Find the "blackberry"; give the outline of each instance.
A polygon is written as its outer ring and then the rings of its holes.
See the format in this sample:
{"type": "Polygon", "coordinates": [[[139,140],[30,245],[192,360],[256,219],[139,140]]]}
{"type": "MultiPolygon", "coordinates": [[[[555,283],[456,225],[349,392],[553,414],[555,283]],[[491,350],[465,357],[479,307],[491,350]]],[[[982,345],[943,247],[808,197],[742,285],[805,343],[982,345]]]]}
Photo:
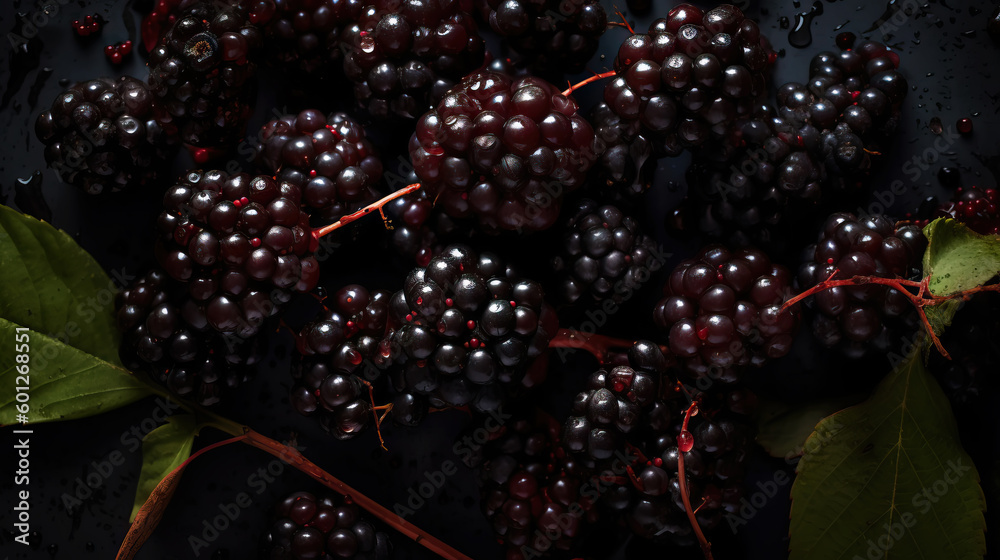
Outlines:
{"type": "MultiPolygon", "coordinates": [[[[895,226],[887,217],[877,215],[860,218],[848,213],[833,213],[825,222],[816,244],[807,249],[796,279],[797,287],[805,290],[829,278],[846,279],[855,276],[871,276],[917,280],[921,273],[921,263],[927,241],[919,227],[912,225],[895,226]]],[[[916,315],[909,300],[896,289],[877,284],[837,287],[819,292],[806,303],[814,310],[813,331],[819,340],[829,348],[840,344],[849,357],[860,357],[873,348],[884,349],[889,345],[894,330],[916,328],[916,315]]]]}
{"type": "Polygon", "coordinates": [[[493,527],[495,536],[507,549],[506,558],[515,559],[535,558],[556,550],[569,550],[579,541],[588,527],[597,521],[597,512],[591,500],[581,494],[584,470],[559,444],[559,423],[539,412],[534,415],[518,414],[504,426],[500,436],[487,443],[484,450],[485,459],[479,470],[482,487],[482,509],[493,527]]]}
{"type": "Polygon", "coordinates": [[[118,294],[116,306],[118,323],[124,335],[119,350],[123,364],[130,369],[148,371],[178,397],[191,399],[205,406],[217,403],[226,391],[236,388],[247,376],[247,368],[257,362],[262,354],[257,337],[244,338],[232,334],[220,333],[207,327],[203,313],[189,296],[184,286],[171,280],[163,271],[154,270],[139,278],[130,286],[118,294]]]}
{"type": "Polygon", "coordinates": [[[596,166],[607,186],[616,192],[631,195],[638,195],[645,191],[651,183],[651,166],[644,165],[653,155],[652,144],[635,121],[626,120],[618,115],[605,103],[600,103],[594,108],[590,119],[595,131],[599,156],[596,166]]]}
{"type": "Polygon", "coordinates": [[[277,182],[268,176],[253,176],[243,173],[231,176],[221,171],[193,171],[164,194],[164,209],[156,222],[160,238],[156,248],[157,260],[172,278],[187,283],[192,300],[200,305],[207,323],[216,330],[248,337],[256,333],[265,319],[277,313],[294,292],[308,292],[316,286],[319,278],[319,263],[310,252],[318,246],[308,222],[309,217],[299,206],[301,195],[297,186],[284,181],[277,182]]]}
{"type": "Polygon", "coordinates": [[[556,223],[562,196],[582,185],[595,159],[593,128],[578,113],[577,102],[561,94],[551,83],[531,77],[517,79],[492,71],[480,71],[468,76],[445,96],[438,106],[420,118],[410,144],[410,156],[416,173],[424,186],[446,213],[454,217],[475,217],[485,229],[502,230],[524,229],[532,231],[545,229],[556,223]]]}
{"type": "Polygon", "coordinates": [[[709,245],[702,249],[696,257],[682,262],[672,272],[664,289],[665,297],[658,303],[653,312],[654,322],[666,334],[671,353],[679,360],[683,373],[694,378],[707,376],[727,382],[735,381],[747,366],[759,367],[768,360],[786,355],[790,350],[799,319],[798,307],[794,307],[782,312],[781,307],[790,297],[790,273],[782,266],[773,264],[765,254],[754,249],[744,249],[733,252],[721,245],[709,245]]]}
{"type": "Polygon", "coordinates": [[[242,7],[210,2],[199,2],[184,10],[150,53],[149,60],[149,85],[161,108],[157,116],[163,129],[191,146],[204,149],[223,149],[236,145],[243,137],[256,95],[256,58],[262,44],[262,33],[258,27],[250,23],[247,13],[242,7]]]}
{"type": "Polygon", "coordinates": [[[633,438],[640,458],[633,470],[634,479],[622,487],[608,491],[603,504],[621,515],[632,532],[642,538],[654,541],[668,541],[685,547],[696,543],[684,506],[679,484],[678,455],[683,453],[687,486],[692,507],[697,509],[696,518],[703,530],[709,531],[721,524],[728,514],[738,514],[741,504],[745,466],[754,437],[750,419],[732,406],[734,391],[703,392],[698,414],[691,417],[688,429],[694,442],[692,448],[684,453],[677,447],[677,437],[681,432],[688,402],[677,394],[657,400],[643,420],[650,428],[633,438]]]}
{"type": "Polygon", "coordinates": [[[299,560],[329,558],[340,558],[358,560],[386,560],[392,557],[392,545],[387,534],[365,519],[359,507],[347,499],[328,496],[318,497],[308,492],[297,492],[290,495],[276,505],[272,524],[263,539],[262,557],[269,560],[299,560]]]}
{"type": "Polygon", "coordinates": [[[249,14],[250,21],[263,27],[265,50],[268,62],[284,69],[292,68],[307,76],[320,79],[340,74],[343,63],[343,30],[351,22],[358,21],[365,4],[358,0],[256,0],[250,3],[249,14]]]}
{"type": "Polygon", "coordinates": [[[641,233],[637,220],[624,214],[618,207],[607,205],[598,207],[597,203],[591,200],[584,200],[579,203],[571,217],[567,222],[562,255],[553,258],[553,269],[560,272],[565,277],[561,285],[561,293],[570,303],[575,302],[589,293],[594,300],[610,299],[620,303],[622,294],[639,288],[650,276],[664,264],[659,258],[657,245],[653,239],[641,233]]]}
{"type": "Polygon", "coordinates": [[[525,375],[534,360],[544,352],[559,326],[555,312],[545,301],[542,287],[533,281],[512,279],[501,261],[492,254],[477,254],[464,246],[450,246],[440,255],[433,258],[426,267],[414,269],[407,277],[403,289],[395,293],[390,300],[390,331],[383,343],[382,354],[392,367],[391,378],[396,392],[410,392],[427,396],[435,407],[468,405],[480,412],[496,411],[506,396],[524,386],[525,375]]]}
{"type": "Polygon", "coordinates": [[[606,465],[625,449],[627,435],[640,426],[645,413],[653,404],[660,391],[661,381],[667,370],[667,361],[659,347],[649,341],[637,341],[628,352],[628,365],[617,366],[609,371],[601,369],[590,376],[587,390],[578,393],[574,400],[570,418],[566,421],[563,431],[563,445],[570,451],[579,455],[588,467],[606,465]]]}
{"type": "Polygon", "coordinates": [[[647,33],[634,33],[621,45],[614,63],[615,77],[604,86],[604,101],[619,116],[650,135],[655,152],[660,155],[675,155],[682,149],[700,146],[712,138],[726,138],[733,120],[750,114],[755,100],[765,92],[765,74],[776,57],[754,21],[746,18],[740,9],[727,3],[705,12],[688,4],[681,4],[670,11],[667,17],[653,21],[647,33]]]}
{"type": "Polygon", "coordinates": [[[476,5],[481,16],[497,34],[501,36],[516,57],[524,61],[532,73],[557,79],[567,73],[580,73],[597,50],[599,40],[607,27],[607,16],[601,4],[593,0],[553,0],[533,1],[507,0],[477,0],[476,5]]]}
{"type": "Polygon", "coordinates": [[[379,379],[381,372],[372,361],[380,359],[377,350],[386,328],[390,293],[383,291],[370,292],[360,285],[348,285],[336,292],[332,298],[332,304],[315,320],[304,326],[297,335],[297,347],[301,358],[293,375],[295,380],[290,393],[290,400],[297,411],[305,416],[319,415],[322,426],[339,439],[346,439],[357,435],[369,425],[372,415],[369,386],[379,379]]]}
{"type": "Polygon", "coordinates": [[[734,142],[741,147],[735,152],[725,149],[699,156],[688,172],[688,181],[695,191],[701,230],[714,237],[729,237],[734,243],[770,245],[785,237],[790,224],[783,224],[787,216],[798,217],[799,221],[809,221],[821,205],[858,192],[860,183],[873,165],[871,154],[881,149],[880,142],[898,125],[900,104],[906,92],[906,80],[897,72],[898,57],[880,43],[864,42],[854,50],[821,53],[812,59],[809,84],[787,83],[778,89],[776,110],[766,106],[758,108],[753,116],[735,127],[734,142]]]}
{"type": "Polygon", "coordinates": [[[256,153],[257,164],[263,173],[275,175],[277,180],[290,182],[300,188],[304,204],[327,219],[335,220],[377,199],[379,195],[376,188],[382,177],[382,165],[373,146],[358,123],[345,113],[333,113],[326,117],[318,110],[305,110],[296,115],[285,115],[269,122],[262,127],[256,153]]]}
{"type": "Polygon", "coordinates": [[[133,78],[125,76],[116,79],[102,78],[75,84],[56,97],[50,109],[41,113],[35,123],[36,136],[46,145],[44,153],[47,164],[57,172],[61,179],[82,189],[89,194],[98,194],[142,187],[156,180],[161,169],[160,163],[168,158],[170,141],[155,118],[154,98],[145,84],[133,78]]]}
{"type": "Polygon", "coordinates": [[[463,2],[451,0],[407,0],[402,2],[376,0],[363,8],[361,15],[343,31],[343,40],[347,50],[344,60],[344,71],[355,86],[355,97],[359,105],[376,118],[400,117],[414,119],[440,100],[454,83],[483,64],[485,48],[469,9],[463,2]]]}

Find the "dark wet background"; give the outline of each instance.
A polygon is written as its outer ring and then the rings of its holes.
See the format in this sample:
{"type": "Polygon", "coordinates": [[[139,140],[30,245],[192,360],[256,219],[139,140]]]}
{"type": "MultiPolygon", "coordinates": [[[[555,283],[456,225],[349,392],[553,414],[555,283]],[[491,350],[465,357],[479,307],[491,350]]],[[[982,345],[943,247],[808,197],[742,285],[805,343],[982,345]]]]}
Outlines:
{"type": "MultiPolygon", "coordinates": [[[[811,55],[833,47],[833,38],[843,30],[886,42],[901,53],[904,72],[911,85],[896,141],[872,181],[876,193],[898,178],[909,186],[908,194],[893,201],[891,212],[900,217],[930,195],[948,196],[936,175],[942,165],[959,167],[964,184],[995,188],[1000,170],[1000,82],[994,74],[1000,50],[986,33],[986,23],[998,1],[940,1],[895,0],[891,3],[850,1],[801,2],[787,0],[743,3],[782,54],[775,72],[775,83],[804,79],[811,55]],[[959,138],[954,125],[962,116],[974,120],[973,135],[959,138]],[[811,33],[792,33],[800,14],[812,14],[802,25],[811,33]],[[937,136],[928,124],[939,118],[944,132],[937,136]]],[[[43,163],[41,145],[33,138],[33,121],[61,89],[73,81],[123,73],[146,78],[137,34],[140,3],[73,1],[46,11],[43,3],[3,0],[0,10],[0,33],[19,30],[17,12],[36,18],[37,37],[17,51],[6,38],[0,50],[0,202],[48,220],[73,235],[107,269],[136,273],[149,263],[151,222],[157,211],[157,191],[93,199],[62,183],[43,163]],[[109,23],[89,42],[76,38],[69,22],[95,12],[109,23]],[[123,65],[113,66],[102,53],[103,45],[131,39],[137,46],[123,65]],[[20,184],[41,170],[41,190],[20,184]]],[[[14,558],[113,559],[125,532],[142,454],[132,451],[130,430],[146,431],[156,403],[147,400],[92,419],[36,427],[32,441],[31,510],[35,546],[29,549],[11,542],[12,470],[11,434],[0,436],[3,508],[0,512],[0,554],[14,558]],[[102,471],[100,487],[69,512],[63,498],[74,493],[81,481],[102,471]],[[126,462],[108,470],[105,464],[118,450],[126,462]]],[[[347,443],[330,441],[312,422],[291,412],[286,401],[290,337],[277,335],[257,377],[243,389],[240,406],[223,406],[222,412],[280,440],[296,432],[306,455],[352,486],[389,507],[447,461],[460,462],[451,445],[469,422],[461,412],[434,413],[419,430],[384,428],[388,452],[380,450],[374,432],[347,443]]],[[[257,469],[282,468],[270,456],[243,446],[231,446],[202,457],[188,469],[159,529],[139,555],[139,559],[255,558],[268,507],[289,492],[317,485],[290,467],[268,484],[257,469]],[[219,505],[235,502],[240,493],[251,495],[254,504],[196,556],[189,545],[189,536],[202,537],[203,522],[220,514],[219,505]]],[[[478,509],[475,473],[460,466],[458,473],[410,520],[474,558],[500,558],[488,525],[478,509]]],[[[788,501],[778,494],[733,537],[724,528],[714,538],[716,558],[772,559],[785,557],[788,501]]],[[[778,373],[761,377],[761,384],[780,397],[797,400],[827,393],[831,375],[804,351],[783,361],[778,373]]],[[[558,418],[594,363],[579,356],[559,367],[566,375],[554,375],[546,399],[558,418]]],[[[339,262],[343,271],[325,275],[329,287],[362,279],[392,289],[391,259],[381,256],[375,275],[351,271],[373,255],[348,249],[339,262]]],[[[661,162],[660,181],[669,185],[651,194],[650,215],[683,193],[682,173],[688,157],[661,162]]],[[[609,328],[626,336],[638,336],[635,319],[657,295],[655,287],[614,318],[609,328]]],[[[286,102],[265,78],[251,132],[269,118],[271,108],[286,102]]],[[[790,466],[757,453],[751,460],[748,487],[790,466]]],[[[595,59],[590,68],[603,71],[626,32],[612,28],[602,43],[609,60],[595,59]]],[[[426,558],[434,556],[396,537],[398,558],[426,558]]],[[[653,9],[644,16],[627,15],[642,28],[672,4],[653,0],[653,9]]],[[[600,85],[578,92],[585,106],[599,95],[600,85]]],[[[643,549],[633,543],[617,557],[639,558],[643,549]]],[[[997,480],[997,468],[980,464],[982,478],[997,480]]],[[[995,458],[1000,442],[993,441],[980,455],[995,458]]],[[[595,544],[597,559],[613,555],[595,544]]],[[[699,558],[694,550],[670,556],[699,558]]],[[[182,157],[176,167],[181,172],[191,162],[182,157]]],[[[218,434],[206,432],[203,442],[216,441],[218,434]]]]}

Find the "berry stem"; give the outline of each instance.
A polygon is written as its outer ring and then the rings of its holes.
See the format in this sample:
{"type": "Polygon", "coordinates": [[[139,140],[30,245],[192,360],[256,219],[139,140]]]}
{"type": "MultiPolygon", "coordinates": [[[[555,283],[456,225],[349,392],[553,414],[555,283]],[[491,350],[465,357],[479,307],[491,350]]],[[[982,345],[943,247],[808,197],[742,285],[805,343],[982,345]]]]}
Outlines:
{"type": "Polygon", "coordinates": [[[633,341],[615,338],[597,334],[589,334],[570,329],[560,328],[553,339],[549,343],[549,348],[578,348],[586,350],[596,357],[602,364],[606,362],[611,348],[628,348],[633,345],[633,341]]]}
{"type": "Polygon", "coordinates": [[[573,91],[587,84],[609,77],[613,76],[617,73],[613,70],[602,73],[593,75],[576,84],[571,84],[567,89],[562,92],[562,95],[567,96],[571,95],[573,91]]]}
{"type": "Polygon", "coordinates": [[[856,276],[846,279],[833,280],[831,274],[831,278],[819,283],[785,302],[782,307],[782,311],[804,299],[819,292],[836,287],[847,286],[860,286],[870,284],[876,284],[890,286],[905,295],[915,307],[922,322],[935,346],[944,358],[950,359],[950,355],[943,346],[939,338],[930,324],[923,307],[938,305],[957,298],[967,300],[976,293],[990,291],[1000,291],[1000,284],[994,284],[978,286],[946,296],[937,296],[931,293],[929,288],[930,274],[919,281],[908,280],[900,278],[884,278],[873,276],[856,276]],[[916,288],[918,293],[914,293],[906,288],[916,288]]]}
{"type": "MultiPolygon", "coordinates": [[[[332,224],[323,227],[312,232],[313,237],[317,240],[322,237],[332,232],[377,210],[381,213],[384,205],[393,200],[411,193],[421,188],[421,183],[415,183],[394,192],[363,208],[353,213],[347,215],[332,224]]],[[[386,221],[384,214],[382,220],[386,221]]]]}
{"type": "Polygon", "coordinates": [[[295,449],[260,434],[244,426],[244,442],[287,462],[317,481],[340,494],[398,531],[446,560],[472,560],[470,558],[412,524],[390,510],[347,485],[306,458],[295,449]]]}
{"type": "MultiPolygon", "coordinates": [[[[691,506],[687,485],[684,460],[685,453],[680,450],[682,445],[680,437],[678,435],[678,479],[682,500],[689,520],[700,544],[704,556],[706,560],[713,560],[711,549],[711,544],[705,536],[696,518],[695,513],[691,506]]],[[[691,416],[697,412],[698,403],[699,399],[697,397],[689,406],[685,414],[681,431],[682,434],[688,432],[688,425],[691,416]]]]}

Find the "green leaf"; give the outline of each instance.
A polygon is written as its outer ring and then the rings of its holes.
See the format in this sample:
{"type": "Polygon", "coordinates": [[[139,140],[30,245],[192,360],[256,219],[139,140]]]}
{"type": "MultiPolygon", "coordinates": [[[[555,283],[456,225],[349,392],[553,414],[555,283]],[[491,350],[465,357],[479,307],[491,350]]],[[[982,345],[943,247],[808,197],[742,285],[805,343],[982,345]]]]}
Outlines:
{"type": "Polygon", "coordinates": [[[757,441],[771,457],[790,459],[802,454],[804,444],[818,422],[833,413],[858,403],[863,398],[856,396],[844,396],[815,401],[802,404],[788,404],[775,401],[761,400],[758,405],[758,415],[757,422],[758,430],[757,441]]]}
{"type": "Polygon", "coordinates": [[[882,381],[868,401],[822,420],[806,443],[806,451],[798,466],[798,475],[793,485],[790,533],[790,560],[812,560],[870,558],[893,559],[980,559],[985,552],[984,496],[976,468],[959,443],[959,437],[950,406],[934,378],[925,369],[922,358],[927,341],[916,346],[904,362],[882,381]]]}
{"type": "Polygon", "coordinates": [[[958,221],[941,218],[933,221],[923,229],[929,243],[923,259],[923,275],[931,275],[929,287],[931,293],[938,296],[946,296],[967,290],[981,285],[1000,273],[1000,237],[980,235],[970,230],[958,221]]]}
{"type": "Polygon", "coordinates": [[[167,423],[153,430],[145,436],[142,446],[143,462],[133,507],[130,517],[130,523],[134,521],[138,512],[158,484],[170,473],[182,464],[190,455],[194,439],[198,431],[197,420],[191,415],[169,417],[167,423]]]}
{"type": "Polygon", "coordinates": [[[15,390],[5,390],[0,397],[0,425],[67,420],[91,416],[124,406],[154,393],[122,367],[110,364],[91,355],[34,331],[16,332],[18,326],[0,317],[0,337],[7,341],[14,341],[16,335],[27,335],[29,348],[28,379],[24,380],[16,368],[18,364],[12,361],[0,370],[0,387],[29,386],[27,403],[17,402],[15,390]],[[19,406],[25,405],[28,422],[21,422],[19,406]]]}
{"type": "Polygon", "coordinates": [[[114,365],[121,365],[118,355],[119,334],[114,315],[116,287],[97,262],[66,233],[34,218],[0,205],[0,290],[5,295],[0,301],[0,317],[61,341],[114,365]]]}
{"type": "Polygon", "coordinates": [[[0,425],[20,422],[18,405],[28,404],[28,423],[85,417],[116,408],[147,396],[153,393],[121,365],[118,356],[119,335],[114,316],[115,286],[95,261],[66,234],[43,222],[0,205],[0,316],[0,332],[9,345],[19,344],[16,353],[4,352],[12,359],[0,361],[0,387],[28,386],[29,403],[17,402],[15,390],[4,390],[0,396],[0,425]],[[21,363],[15,361],[19,355],[27,355],[27,379],[21,363]]]}

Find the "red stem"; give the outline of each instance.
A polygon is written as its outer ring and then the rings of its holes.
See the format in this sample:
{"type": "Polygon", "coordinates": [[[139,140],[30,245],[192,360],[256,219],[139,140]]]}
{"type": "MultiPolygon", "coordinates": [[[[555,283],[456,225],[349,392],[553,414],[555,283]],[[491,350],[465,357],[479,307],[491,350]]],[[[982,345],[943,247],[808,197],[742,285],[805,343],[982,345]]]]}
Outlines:
{"type": "Polygon", "coordinates": [[[870,284],[886,285],[897,290],[906,296],[915,307],[921,320],[937,350],[946,358],[950,359],[950,355],[943,346],[939,338],[930,324],[923,307],[938,305],[947,301],[958,298],[966,300],[974,294],[987,291],[1000,291],[1000,284],[994,284],[974,287],[967,290],[946,296],[938,296],[931,293],[929,287],[930,275],[926,276],[919,281],[908,280],[900,278],[884,278],[872,276],[855,276],[847,279],[833,280],[831,274],[831,278],[819,283],[785,302],[782,307],[782,311],[808,297],[825,290],[836,287],[847,286],[860,286],[870,284]],[[906,288],[916,288],[918,293],[913,293],[906,288]]]}
{"type": "MultiPolygon", "coordinates": [[[[696,518],[694,511],[691,506],[688,492],[684,461],[684,453],[680,448],[680,442],[678,439],[678,478],[682,499],[685,509],[688,518],[699,542],[704,556],[706,560],[713,560],[711,549],[711,544],[705,536],[696,518]]],[[[697,409],[698,401],[697,399],[691,403],[686,412],[682,427],[681,433],[687,432],[690,418],[697,409]]]]}
{"type": "Polygon", "coordinates": [[[597,74],[587,78],[576,84],[570,85],[567,89],[562,92],[562,95],[567,96],[571,95],[573,91],[585,85],[604,78],[613,76],[617,73],[613,70],[597,74]]]}
{"type": "Polygon", "coordinates": [[[313,237],[317,240],[322,237],[346,225],[371,213],[372,211],[377,210],[381,213],[384,205],[395,199],[420,189],[421,183],[415,183],[396,191],[361,209],[340,219],[332,224],[323,227],[312,232],[313,237]]]}
{"type": "Polygon", "coordinates": [[[629,348],[635,343],[633,341],[596,334],[589,335],[575,330],[560,328],[553,339],[549,343],[548,348],[578,348],[588,351],[598,359],[602,364],[607,361],[609,353],[612,348],[629,348]]]}
{"type": "Polygon", "coordinates": [[[405,520],[388,509],[337,479],[303,456],[297,450],[246,428],[244,442],[268,453],[291,464],[315,480],[332,489],[357,504],[362,508],[398,531],[446,560],[472,560],[470,558],[405,520]]]}

